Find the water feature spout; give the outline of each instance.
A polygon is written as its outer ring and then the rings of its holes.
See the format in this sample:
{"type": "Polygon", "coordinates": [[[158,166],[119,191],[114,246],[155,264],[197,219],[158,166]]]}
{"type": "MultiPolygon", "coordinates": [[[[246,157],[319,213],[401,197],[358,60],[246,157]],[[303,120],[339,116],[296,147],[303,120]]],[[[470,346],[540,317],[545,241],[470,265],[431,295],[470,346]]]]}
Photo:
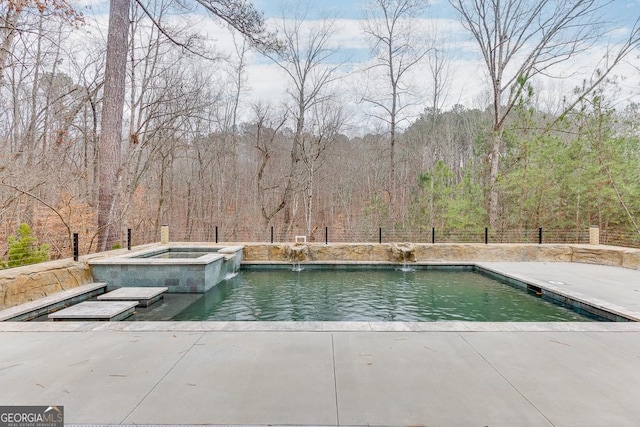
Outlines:
{"type": "Polygon", "coordinates": [[[400,244],[393,244],[393,250],[396,255],[396,261],[402,263],[401,271],[414,271],[414,269],[408,265],[411,263],[415,263],[416,259],[415,248],[413,244],[409,243],[404,243],[400,244]]]}
{"type": "Polygon", "coordinates": [[[301,262],[306,259],[304,252],[307,250],[307,245],[297,243],[290,247],[290,253],[289,257],[292,265],[292,271],[302,271],[301,262]]]}

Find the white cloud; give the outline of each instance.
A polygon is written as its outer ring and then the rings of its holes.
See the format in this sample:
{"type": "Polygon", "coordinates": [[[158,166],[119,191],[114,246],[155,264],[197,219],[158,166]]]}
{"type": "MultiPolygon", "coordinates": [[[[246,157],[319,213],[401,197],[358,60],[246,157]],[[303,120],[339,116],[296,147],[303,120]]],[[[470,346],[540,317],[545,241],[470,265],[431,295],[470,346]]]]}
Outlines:
{"type": "MultiPolygon", "coordinates": [[[[486,67],[483,63],[476,43],[455,19],[440,18],[419,20],[418,25],[425,36],[439,39],[437,47],[447,49],[450,54],[450,87],[446,104],[446,109],[458,103],[470,107],[479,107],[488,105],[486,67]]],[[[629,26],[620,26],[609,38],[581,55],[555,67],[551,71],[554,76],[565,78],[563,80],[538,77],[535,83],[540,102],[552,108],[563,95],[570,93],[572,88],[579,85],[594,72],[594,67],[603,56],[608,42],[629,32],[629,26]]],[[[244,105],[259,101],[280,104],[286,97],[286,91],[290,83],[280,67],[256,53],[252,53],[247,68],[247,82],[250,90],[245,94],[244,105]]],[[[369,55],[369,44],[362,32],[361,21],[357,19],[337,19],[330,47],[351,52],[354,69],[364,69],[369,55]]],[[[207,38],[209,44],[230,57],[234,55],[233,38],[229,30],[211,17],[199,15],[189,15],[170,18],[178,22],[187,22],[191,28],[207,38]]],[[[638,73],[639,61],[637,53],[628,58],[629,62],[621,65],[616,72],[620,77],[617,95],[622,99],[638,99],[640,95],[638,73]]],[[[367,107],[357,102],[365,89],[366,84],[363,73],[354,72],[345,76],[341,84],[340,93],[349,111],[364,112],[367,107]]],[[[412,114],[417,114],[429,103],[425,101],[430,98],[431,82],[427,68],[424,63],[407,76],[407,80],[415,90],[422,102],[412,108],[412,114]]],[[[97,27],[106,28],[105,2],[98,0],[76,0],[74,4],[92,7],[96,15],[89,20],[97,27]]],[[[270,0],[260,0],[255,3],[258,8],[265,2],[270,0]]],[[[318,21],[309,21],[304,27],[315,25],[318,21]]],[[[82,37],[76,34],[74,38],[81,44],[82,37]]],[[[267,22],[271,26],[279,21],[271,19],[267,22]]],[[[107,34],[97,30],[90,30],[95,34],[107,34]]]]}
{"type": "Polygon", "coordinates": [[[103,6],[107,6],[108,8],[108,1],[102,0],[73,0],[68,3],[74,7],[92,7],[100,5],[103,6]]]}

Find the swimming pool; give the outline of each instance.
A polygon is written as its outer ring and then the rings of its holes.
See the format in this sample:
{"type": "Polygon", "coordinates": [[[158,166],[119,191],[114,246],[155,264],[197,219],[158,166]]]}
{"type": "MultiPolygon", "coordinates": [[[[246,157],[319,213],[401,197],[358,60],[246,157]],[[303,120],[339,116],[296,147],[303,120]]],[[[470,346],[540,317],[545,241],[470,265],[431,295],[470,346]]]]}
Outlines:
{"type": "Polygon", "coordinates": [[[452,270],[414,269],[407,271],[400,269],[305,269],[297,272],[290,269],[256,268],[241,271],[237,276],[222,282],[201,296],[187,300],[173,295],[156,308],[149,311],[140,310],[140,316],[134,316],[131,320],[169,320],[164,313],[171,312],[170,320],[212,321],[444,321],[539,322],[588,321],[597,320],[526,292],[467,268],[460,267],[452,270]],[[182,304],[180,311],[169,309],[171,304],[182,304]]]}

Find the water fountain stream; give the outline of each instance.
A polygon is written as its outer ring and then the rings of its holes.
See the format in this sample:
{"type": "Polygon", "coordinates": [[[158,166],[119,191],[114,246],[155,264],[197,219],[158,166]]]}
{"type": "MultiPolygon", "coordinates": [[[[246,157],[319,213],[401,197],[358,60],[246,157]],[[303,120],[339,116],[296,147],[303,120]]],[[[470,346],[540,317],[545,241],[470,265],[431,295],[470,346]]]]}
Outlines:
{"type": "Polygon", "coordinates": [[[296,245],[296,246],[291,247],[291,253],[290,257],[291,259],[292,271],[298,272],[303,270],[301,263],[302,259],[304,258],[303,253],[305,246],[301,245],[300,246],[296,245]]]}

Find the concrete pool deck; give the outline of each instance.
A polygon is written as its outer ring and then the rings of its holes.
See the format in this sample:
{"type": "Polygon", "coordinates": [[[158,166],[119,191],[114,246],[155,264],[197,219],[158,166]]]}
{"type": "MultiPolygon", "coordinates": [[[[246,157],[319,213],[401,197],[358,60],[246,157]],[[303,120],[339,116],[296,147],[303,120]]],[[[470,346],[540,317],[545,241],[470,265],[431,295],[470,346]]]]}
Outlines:
{"type": "MultiPolygon", "coordinates": [[[[129,322],[0,322],[0,405],[64,405],[66,424],[103,425],[107,424],[150,425],[182,424],[329,425],[525,426],[636,426],[640,424],[640,323],[472,323],[466,322],[418,323],[351,323],[129,322]]],[[[540,283],[548,283],[573,294],[632,313],[640,312],[640,271],[606,266],[571,263],[491,263],[476,264],[540,283]]]]}

